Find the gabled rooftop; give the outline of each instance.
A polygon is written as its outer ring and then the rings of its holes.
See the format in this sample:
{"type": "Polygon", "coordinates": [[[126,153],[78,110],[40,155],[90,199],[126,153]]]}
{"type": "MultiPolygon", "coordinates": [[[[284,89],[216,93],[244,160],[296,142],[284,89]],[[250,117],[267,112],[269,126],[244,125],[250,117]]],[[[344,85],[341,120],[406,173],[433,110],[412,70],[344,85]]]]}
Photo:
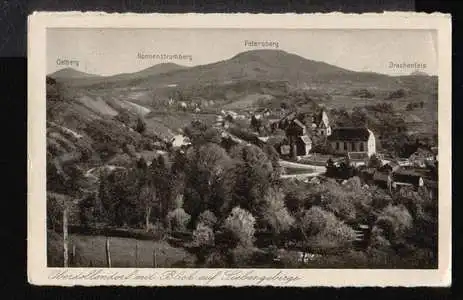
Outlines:
{"type": "Polygon", "coordinates": [[[368,141],[369,138],[371,133],[366,127],[340,127],[342,128],[337,128],[333,129],[331,134],[328,138],[328,140],[334,141],[338,140],[345,141],[368,141]]]}
{"type": "Polygon", "coordinates": [[[329,118],[328,114],[324,108],[323,107],[314,117],[314,123],[321,127],[327,128],[329,125],[329,118]],[[326,116],[326,120],[322,117],[325,115],[326,116]]]}
{"type": "Polygon", "coordinates": [[[307,136],[300,136],[300,139],[306,144],[312,144],[312,143],[311,139],[307,136]]]}

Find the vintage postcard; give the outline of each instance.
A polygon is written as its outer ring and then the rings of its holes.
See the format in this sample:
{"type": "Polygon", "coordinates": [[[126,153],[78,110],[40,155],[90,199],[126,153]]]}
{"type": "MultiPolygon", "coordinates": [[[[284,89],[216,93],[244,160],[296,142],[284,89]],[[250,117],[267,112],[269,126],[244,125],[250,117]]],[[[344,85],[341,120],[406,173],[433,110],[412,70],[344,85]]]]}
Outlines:
{"type": "Polygon", "coordinates": [[[225,286],[450,286],[451,280],[451,17],[443,14],[392,13],[355,15],[341,14],[167,14],[41,13],[29,16],[28,47],[28,281],[34,285],[225,286]]]}

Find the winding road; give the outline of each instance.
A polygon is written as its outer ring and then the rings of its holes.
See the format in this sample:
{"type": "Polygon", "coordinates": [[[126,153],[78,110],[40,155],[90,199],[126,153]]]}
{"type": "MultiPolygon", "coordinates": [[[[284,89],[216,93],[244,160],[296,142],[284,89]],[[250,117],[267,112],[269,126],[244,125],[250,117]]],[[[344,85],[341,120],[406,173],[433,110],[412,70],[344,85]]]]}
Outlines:
{"type": "Polygon", "coordinates": [[[285,167],[296,169],[307,170],[307,173],[287,174],[283,174],[279,177],[284,179],[289,178],[303,179],[305,178],[318,176],[326,172],[326,167],[322,166],[310,165],[291,162],[283,160],[280,160],[280,166],[285,167]]]}
{"type": "Polygon", "coordinates": [[[86,171],[87,172],[83,175],[86,177],[91,177],[98,180],[99,176],[94,173],[97,172],[104,168],[105,168],[110,172],[111,172],[117,169],[127,169],[124,167],[113,165],[102,165],[104,166],[100,166],[92,168],[86,171]]]}

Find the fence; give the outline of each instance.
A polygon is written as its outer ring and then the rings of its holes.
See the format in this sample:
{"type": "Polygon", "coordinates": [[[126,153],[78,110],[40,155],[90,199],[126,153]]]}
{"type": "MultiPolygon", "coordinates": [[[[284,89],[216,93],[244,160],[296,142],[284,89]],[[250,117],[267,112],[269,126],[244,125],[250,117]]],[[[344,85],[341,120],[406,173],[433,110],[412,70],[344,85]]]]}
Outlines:
{"type": "MultiPolygon", "coordinates": [[[[76,244],[70,244],[69,241],[65,241],[64,254],[64,267],[81,267],[77,258],[77,250],[76,244]],[[68,246],[71,246],[72,251],[68,254],[68,246]]],[[[114,266],[114,262],[112,258],[110,237],[106,237],[105,244],[105,250],[104,248],[105,256],[105,267],[110,268],[114,266]]],[[[139,245],[137,240],[134,247],[134,263],[133,267],[139,267],[139,245]]],[[[156,247],[153,247],[152,254],[152,268],[158,268],[157,255],[158,255],[156,247]]],[[[94,261],[90,259],[89,263],[89,267],[94,267],[95,265],[94,261]]]]}

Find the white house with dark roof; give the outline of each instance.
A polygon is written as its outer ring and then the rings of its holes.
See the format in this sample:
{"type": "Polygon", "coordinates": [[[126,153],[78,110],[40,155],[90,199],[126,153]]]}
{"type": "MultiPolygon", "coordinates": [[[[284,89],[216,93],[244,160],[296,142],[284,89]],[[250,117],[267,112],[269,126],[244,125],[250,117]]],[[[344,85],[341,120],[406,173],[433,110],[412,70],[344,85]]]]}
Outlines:
{"type": "Polygon", "coordinates": [[[331,135],[328,137],[328,141],[333,153],[336,154],[347,154],[350,152],[364,152],[370,157],[376,153],[376,143],[375,136],[373,132],[367,128],[363,127],[344,127],[333,129],[331,135]]]}

